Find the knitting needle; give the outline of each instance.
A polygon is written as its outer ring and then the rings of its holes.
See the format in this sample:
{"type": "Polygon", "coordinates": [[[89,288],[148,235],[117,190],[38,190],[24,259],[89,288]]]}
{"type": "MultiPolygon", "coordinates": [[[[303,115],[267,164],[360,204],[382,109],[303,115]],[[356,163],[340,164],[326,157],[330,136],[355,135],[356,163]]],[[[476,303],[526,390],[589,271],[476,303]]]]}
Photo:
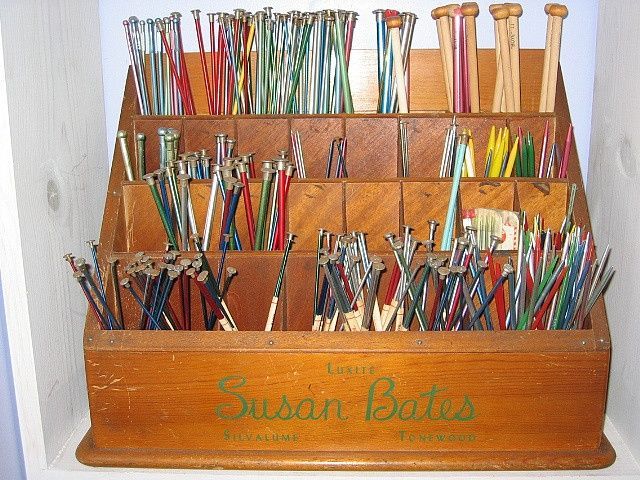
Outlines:
{"type": "Polygon", "coordinates": [[[290,252],[293,244],[294,234],[288,232],[287,237],[286,245],[284,245],[284,251],[280,269],[270,307],[265,328],[265,331],[270,331],[272,330],[279,299],[279,298],[288,258],[290,252]]]}
{"type": "Polygon", "coordinates": [[[135,180],[127,143],[127,132],[123,130],[119,130],[117,133],[117,136],[120,147],[122,157],[125,170],[126,180],[131,181],[135,180]]]}
{"type": "Polygon", "coordinates": [[[507,112],[515,112],[514,89],[510,54],[509,49],[509,43],[507,27],[507,19],[509,16],[509,9],[505,7],[497,7],[492,10],[491,13],[495,21],[500,45],[500,55],[505,99],[507,112]]]}
{"type": "Polygon", "coordinates": [[[521,96],[520,73],[520,52],[519,29],[519,17],[521,17],[523,12],[522,6],[517,3],[508,3],[504,5],[509,9],[509,16],[507,20],[510,58],[513,82],[514,98],[514,107],[516,112],[521,112],[521,96]]]}
{"type": "Polygon", "coordinates": [[[470,2],[461,4],[461,12],[464,17],[466,36],[466,48],[468,68],[470,111],[473,113],[480,113],[479,85],[477,51],[476,22],[475,18],[479,15],[479,8],[477,3],[473,2],[470,2]]]}
{"type": "Polygon", "coordinates": [[[211,89],[209,74],[206,57],[204,44],[200,19],[200,10],[196,9],[191,11],[194,18],[196,33],[200,56],[200,58],[203,75],[205,91],[207,98],[208,111],[210,115],[214,115],[213,101],[213,97],[211,89]]]}
{"type": "Polygon", "coordinates": [[[548,16],[552,17],[552,29],[550,43],[549,66],[547,85],[546,104],[545,112],[553,112],[555,108],[556,87],[558,70],[563,19],[568,16],[568,10],[566,6],[558,4],[552,4],[549,8],[548,16]]]}
{"type": "Polygon", "coordinates": [[[465,152],[468,140],[468,135],[463,133],[460,137],[456,154],[456,159],[449,202],[441,246],[442,250],[450,250],[455,221],[455,215],[457,202],[457,198],[464,159],[465,152]]]}

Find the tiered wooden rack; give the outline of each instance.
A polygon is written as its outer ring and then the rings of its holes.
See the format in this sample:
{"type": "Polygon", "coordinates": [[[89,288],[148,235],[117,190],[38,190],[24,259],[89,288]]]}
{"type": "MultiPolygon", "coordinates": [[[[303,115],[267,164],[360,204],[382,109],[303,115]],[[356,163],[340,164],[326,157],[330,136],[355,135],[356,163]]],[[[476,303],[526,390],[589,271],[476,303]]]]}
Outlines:
{"type": "MultiPolygon", "coordinates": [[[[587,330],[575,331],[407,332],[311,332],[316,231],[321,227],[336,231],[367,231],[370,250],[382,253],[388,266],[393,261],[381,234],[412,224],[417,238],[426,238],[429,218],[444,220],[451,182],[437,177],[444,129],[449,123],[438,50],[416,50],[411,53],[410,115],[382,115],[367,113],[376,109],[375,51],[353,51],[350,74],[357,114],[324,116],[139,117],[131,73],[126,83],[119,128],[134,133],[146,132],[148,170],[158,168],[157,127],[173,127],[181,132],[181,151],[215,147],[215,133],[223,132],[236,139],[239,153],[255,151],[257,161],[274,157],[278,148],[288,148],[290,129],[299,130],[305,147],[306,180],[293,180],[288,205],[288,229],[299,235],[288,265],[282,299],[273,332],[262,332],[281,258],[278,252],[230,252],[227,261],[240,271],[229,294],[229,305],[241,332],[203,331],[202,319],[193,318],[194,331],[136,331],[134,303],[126,303],[127,331],[102,331],[88,314],[84,340],[87,380],[92,426],[76,453],[81,462],[91,465],[198,468],[406,470],[425,469],[525,469],[598,468],[610,464],[616,455],[602,432],[608,379],[610,347],[606,313],[601,299],[592,310],[587,330]],[[335,136],[347,136],[349,179],[323,180],[327,147],[335,136]],[[272,414],[285,401],[303,417],[328,405],[325,419],[256,419],[265,403],[272,414]],[[398,131],[400,118],[407,121],[411,161],[409,178],[400,178],[398,131]],[[393,404],[396,400],[397,413],[384,420],[393,404]],[[414,399],[420,412],[409,419],[414,399]]],[[[140,250],[159,258],[164,246],[164,234],[147,186],[142,182],[125,182],[119,149],[114,154],[100,240],[100,262],[116,255],[124,265],[140,250]]],[[[574,214],[576,224],[590,226],[577,152],[573,146],[567,180],[474,178],[462,181],[459,207],[490,207],[540,212],[551,229],[559,227],[567,206],[570,183],[578,184],[574,214]]],[[[491,124],[520,127],[533,133],[538,146],[546,120],[550,122],[552,137],[564,139],[571,120],[561,74],[554,114],[537,114],[543,51],[522,50],[522,114],[458,115],[458,124],[472,129],[480,163],[491,124]]],[[[482,110],[489,111],[495,72],[494,51],[479,51],[482,110]]],[[[192,181],[192,195],[197,218],[203,218],[210,186],[204,181],[192,181]]],[[[188,55],[197,111],[206,109],[196,55],[188,55]]],[[[256,209],[260,186],[256,179],[250,187],[256,209]]],[[[213,264],[219,255],[213,250],[206,255],[213,264]]]]}

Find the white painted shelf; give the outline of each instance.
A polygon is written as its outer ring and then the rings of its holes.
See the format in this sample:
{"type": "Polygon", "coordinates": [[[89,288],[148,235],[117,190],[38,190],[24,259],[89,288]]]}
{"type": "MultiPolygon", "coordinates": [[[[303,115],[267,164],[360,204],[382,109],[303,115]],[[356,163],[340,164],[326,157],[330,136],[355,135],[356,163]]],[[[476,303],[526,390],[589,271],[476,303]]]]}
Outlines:
{"type": "Polygon", "coordinates": [[[640,467],[633,457],[612,423],[607,418],[605,426],[605,433],[617,452],[616,462],[610,467],[600,470],[572,471],[493,472],[371,472],[367,473],[357,472],[289,472],[267,471],[165,470],[103,468],[88,467],[81,464],[75,459],[75,449],[89,427],[89,418],[85,419],[79,423],[60,454],[41,478],[48,480],[74,480],[78,479],[97,480],[130,480],[135,479],[150,480],[199,479],[228,479],[293,480],[312,477],[338,479],[351,479],[355,478],[371,480],[420,478],[425,480],[446,478],[471,480],[476,479],[505,478],[529,478],[572,479],[607,480],[640,479],[640,467]]]}

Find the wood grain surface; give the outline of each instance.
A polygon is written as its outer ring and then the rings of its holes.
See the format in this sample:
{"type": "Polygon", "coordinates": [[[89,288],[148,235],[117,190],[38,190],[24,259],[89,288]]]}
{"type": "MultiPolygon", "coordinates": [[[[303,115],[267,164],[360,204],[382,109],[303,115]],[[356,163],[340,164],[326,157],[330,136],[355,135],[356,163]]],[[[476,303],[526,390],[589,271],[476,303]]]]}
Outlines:
{"type": "MultiPolygon", "coordinates": [[[[212,129],[227,128],[238,136],[238,149],[257,151],[257,161],[274,156],[278,148],[290,147],[289,132],[294,127],[311,143],[308,172],[322,177],[323,148],[330,137],[344,132],[349,139],[348,167],[356,168],[355,178],[336,181],[292,181],[287,226],[300,234],[287,268],[273,333],[262,331],[282,254],[246,252],[230,253],[226,263],[239,269],[227,299],[242,332],[100,331],[89,313],[85,331],[85,360],[92,429],[78,449],[79,460],[94,465],[189,467],[303,469],[465,469],[596,468],[610,464],[615,456],[602,432],[609,366],[610,343],[604,302],[597,301],[583,331],[386,332],[311,332],[315,229],[365,230],[370,251],[383,252],[387,271],[383,273],[378,298],[383,299],[393,263],[382,233],[399,230],[402,222],[413,224],[417,238],[427,238],[427,219],[443,214],[449,201],[449,181],[433,178],[439,165],[442,131],[451,117],[442,111],[446,106],[438,51],[412,51],[411,114],[407,116],[415,177],[406,181],[398,178],[398,115],[341,115],[319,119],[301,116],[257,117],[142,118],[132,114],[135,97],[131,76],[127,85],[120,128],[148,132],[155,139],[157,127],[174,121],[183,128],[181,150],[209,140],[212,129]]],[[[124,262],[140,249],[159,257],[164,234],[146,184],[123,182],[122,160],[115,151],[101,235],[101,262],[115,251],[124,262]]],[[[575,146],[571,152],[568,181],[537,181],[505,179],[495,182],[474,179],[461,182],[459,207],[525,208],[544,213],[552,225],[566,206],[569,183],[577,183],[575,220],[588,226],[589,218],[575,146]]],[[[570,120],[561,74],[555,115],[462,115],[458,124],[474,129],[477,164],[484,161],[484,140],[492,124],[525,124],[536,130],[549,117],[558,138],[563,139],[570,120]]],[[[526,112],[537,110],[542,52],[522,50],[522,109],[526,112]]],[[[485,112],[490,106],[495,68],[493,50],[480,51],[481,107],[485,112]]],[[[375,110],[375,84],[365,75],[351,76],[357,112],[375,110]]],[[[197,219],[203,217],[208,197],[208,182],[193,181],[192,192],[197,219]]],[[[353,51],[351,71],[368,72],[376,61],[372,51],[353,51]]],[[[125,299],[127,324],[135,328],[137,307],[125,299]]],[[[250,185],[256,210],[259,179],[250,185]]],[[[196,94],[196,109],[203,112],[204,98],[196,94]]],[[[186,62],[195,69],[197,57],[189,54],[186,62]]],[[[212,251],[207,254],[216,266],[219,257],[212,251]]]]}

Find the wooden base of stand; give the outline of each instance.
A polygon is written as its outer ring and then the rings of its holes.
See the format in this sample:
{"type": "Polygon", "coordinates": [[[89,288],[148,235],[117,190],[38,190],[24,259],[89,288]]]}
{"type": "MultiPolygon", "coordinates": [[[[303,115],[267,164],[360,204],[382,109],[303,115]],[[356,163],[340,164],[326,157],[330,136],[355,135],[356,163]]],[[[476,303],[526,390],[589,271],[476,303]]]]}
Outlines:
{"type": "Polygon", "coordinates": [[[603,433],[599,448],[592,450],[564,451],[492,451],[488,452],[476,451],[372,452],[349,452],[243,451],[199,451],[152,449],[116,449],[96,447],[90,428],[75,452],[78,460],[85,465],[133,468],[229,469],[258,470],[334,470],[373,471],[426,471],[505,470],[569,470],[598,469],[610,466],[616,459],[615,450],[603,433]]]}

